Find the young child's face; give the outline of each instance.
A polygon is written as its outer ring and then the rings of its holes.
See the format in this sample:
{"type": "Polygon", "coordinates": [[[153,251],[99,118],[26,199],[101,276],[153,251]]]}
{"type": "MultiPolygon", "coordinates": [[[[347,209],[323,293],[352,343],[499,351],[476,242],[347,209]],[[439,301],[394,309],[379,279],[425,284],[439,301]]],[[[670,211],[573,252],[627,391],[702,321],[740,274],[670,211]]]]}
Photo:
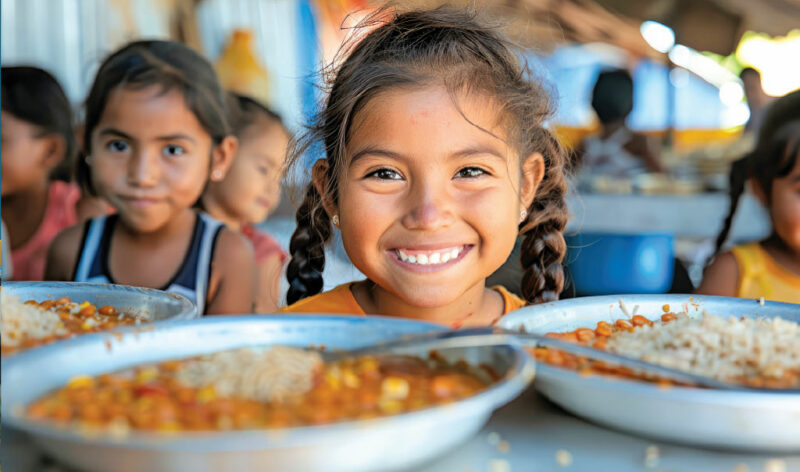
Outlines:
{"type": "Polygon", "coordinates": [[[770,211],[775,232],[779,235],[786,245],[796,253],[800,254],[800,157],[788,176],[773,180],[770,211]]]}
{"type": "Polygon", "coordinates": [[[141,232],[150,232],[161,228],[181,211],[191,207],[199,197],[208,178],[212,151],[212,140],[193,113],[187,106],[182,94],[177,89],[162,93],[159,86],[140,89],[117,88],[110,93],[100,120],[92,132],[90,161],[93,184],[98,193],[116,208],[124,222],[130,227],[141,232]]]}
{"type": "Polygon", "coordinates": [[[1,152],[2,156],[0,160],[2,176],[0,188],[3,197],[40,185],[43,180],[47,179],[50,171],[55,163],[49,157],[52,153],[48,146],[54,145],[55,141],[38,137],[40,131],[38,127],[20,119],[9,113],[2,111],[0,115],[1,152]]]}
{"type": "Polygon", "coordinates": [[[246,223],[257,223],[263,221],[279,203],[281,188],[281,174],[285,159],[289,138],[281,125],[264,117],[259,117],[256,122],[248,126],[240,138],[238,152],[224,181],[213,189],[215,196],[226,209],[239,220],[246,223]]]}
{"type": "MultiPolygon", "coordinates": [[[[460,114],[445,88],[429,87],[420,89],[390,90],[372,98],[356,116],[347,147],[348,165],[342,172],[337,209],[344,246],[353,264],[373,281],[415,307],[438,307],[451,303],[468,290],[480,284],[509,257],[517,237],[521,206],[520,186],[522,176],[519,157],[505,141],[505,131],[497,124],[496,105],[488,97],[459,97],[460,114]]],[[[533,188],[538,184],[543,166],[536,165],[533,188]]],[[[532,191],[524,199],[526,207],[534,196],[532,191]]],[[[541,164],[541,155],[530,157],[541,164]]]]}

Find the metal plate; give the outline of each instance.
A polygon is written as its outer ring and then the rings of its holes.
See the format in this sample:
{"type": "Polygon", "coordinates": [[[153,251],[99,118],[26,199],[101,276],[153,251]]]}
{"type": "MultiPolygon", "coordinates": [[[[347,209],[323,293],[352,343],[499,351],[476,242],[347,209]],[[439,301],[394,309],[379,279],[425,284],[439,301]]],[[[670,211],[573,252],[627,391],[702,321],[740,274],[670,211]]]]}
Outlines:
{"type": "Polygon", "coordinates": [[[3,282],[2,290],[9,294],[17,296],[23,301],[32,300],[39,302],[56,299],[66,296],[75,302],[80,303],[87,301],[99,307],[105,305],[113,305],[118,312],[124,312],[134,314],[144,314],[152,317],[153,321],[178,320],[185,320],[198,317],[197,310],[193,302],[180,295],[166,292],[160,290],[119,285],[72,282],[3,282]]]}
{"type": "MultiPolygon", "coordinates": [[[[66,383],[72,376],[80,374],[95,375],[141,364],[237,347],[276,344],[301,346],[324,345],[328,348],[356,348],[402,335],[442,328],[431,324],[382,317],[292,316],[207,317],[190,323],[163,323],[148,331],[120,330],[124,335],[107,347],[108,334],[89,335],[19,354],[12,366],[3,369],[3,424],[28,432],[39,445],[60,460],[88,471],[211,471],[316,470],[337,471],[394,470],[414,466],[451,448],[476,433],[495,409],[518,395],[533,378],[533,361],[521,348],[514,346],[486,347],[440,351],[446,357],[491,365],[504,379],[478,395],[456,403],[392,417],[327,425],[276,430],[184,434],[172,436],[136,433],[120,442],[108,437],[86,437],[75,431],[31,422],[12,413],[47,392],[66,383]]],[[[426,349],[409,345],[396,352],[426,355],[426,349]]]]}
{"type": "MultiPolygon", "coordinates": [[[[641,435],[690,445],[741,450],[800,451],[800,395],[774,393],[734,392],[678,387],[663,389],[650,383],[599,376],[582,376],[572,371],[539,363],[535,387],[552,401],[578,416],[608,426],[641,435]]],[[[703,311],[720,316],[777,317],[800,322],[800,305],[768,302],[762,306],[757,300],[706,296],[674,295],[622,295],[579,298],[523,308],[504,317],[499,323],[502,327],[538,333],[570,331],[582,327],[595,328],[597,321],[612,321],[626,317],[619,305],[620,298],[631,312],[638,304],[638,313],[651,319],[663,313],[662,305],[669,304],[672,311],[686,310],[690,316],[701,316],[703,311]]]]}

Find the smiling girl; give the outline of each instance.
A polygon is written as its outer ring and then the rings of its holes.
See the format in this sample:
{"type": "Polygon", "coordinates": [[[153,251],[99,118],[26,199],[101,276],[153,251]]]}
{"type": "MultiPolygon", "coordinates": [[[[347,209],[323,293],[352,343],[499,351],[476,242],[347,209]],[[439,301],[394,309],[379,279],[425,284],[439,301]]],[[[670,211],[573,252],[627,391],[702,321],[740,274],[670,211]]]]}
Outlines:
{"type": "Polygon", "coordinates": [[[100,67],[87,99],[84,138],[86,159],[79,162],[79,179],[88,191],[102,197],[116,209],[117,215],[93,219],[84,225],[72,226],[58,235],[50,249],[46,274],[47,279],[100,282],[159,288],[184,295],[195,302],[201,313],[249,313],[252,309],[254,268],[251,247],[243,237],[193,209],[209,179],[222,180],[236,151],[237,141],[231,134],[226,118],[223,93],[211,65],[197,53],[178,43],[165,41],[142,41],[129,44],[107,58],[100,67]]]}
{"type": "Polygon", "coordinates": [[[564,282],[561,262],[565,249],[562,233],[567,217],[565,206],[564,152],[541,123],[551,112],[550,99],[497,30],[479,25],[467,11],[441,9],[394,14],[385,22],[386,10],[379,12],[367,22],[382,22],[351,50],[335,74],[326,103],[308,137],[293,150],[294,163],[310,147],[320,142],[326,154],[313,165],[313,181],[297,214],[298,225],[291,242],[292,259],[287,270],[289,312],[333,312],[392,315],[431,321],[455,327],[492,324],[502,315],[527,303],[556,300],[564,282]],[[368,279],[346,284],[320,295],[324,262],[323,245],[331,238],[332,224],[340,229],[344,248],[352,262],[368,279]],[[507,260],[520,233],[524,234],[522,263],[525,270],[522,300],[501,287],[486,288],[486,278],[507,260]]]}

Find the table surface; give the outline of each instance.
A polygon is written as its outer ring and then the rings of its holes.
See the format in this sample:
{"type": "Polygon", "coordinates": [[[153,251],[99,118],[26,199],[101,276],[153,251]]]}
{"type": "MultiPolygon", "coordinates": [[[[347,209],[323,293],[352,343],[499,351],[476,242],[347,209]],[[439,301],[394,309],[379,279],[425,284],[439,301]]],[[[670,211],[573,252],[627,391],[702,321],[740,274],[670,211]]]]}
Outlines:
{"type": "MultiPolygon", "coordinates": [[[[530,388],[517,399],[495,412],[486,426],[475,436],[444,455],[413,470],[420,472],[593,472],[603,471],[624,472],[710,472],[714,471],[735,472],[787,472],[800,471],[800,455],[750,454],[692,448],[626,434],[589,423],[568,413],[548,401],[534,390],[530,388]],[[571,465],[565,468],[556,461],[556,453],[561,450],[567,451],[572,459],[571,465]],[[645,463],[646,450],[651,445],[658,448],[657,463],[645,463]],[[779,461],[772,466],[784,466],[770,469],[770,461],[779,461]]],[[[3,468],[10,472],[32,472],[38,469],[29,467],[37,462],[29,444],[16,442],[4,434],[3,445],[3,468]]],[[[53,467],[52,472],[65,472],[59,467],[53,467]]]]}
{"type": "Polygon", "coordinates": [[[800,455],[750,454],[685,447],[622,433],[593,424],[571,415],[536,392],[532,387],[518,398],[497,411],[479,434],[446,455],[416,470],[424,472],[452,471],[457,472],[529,472],[607,471],[620,472],[685,472],[696,471],[755,472],[800,471],[800,455]],[[573,461],[568,468],[556,462],[556,453],[560,450],[568,451],[573,461]],[[658,450],[657,463],[645,463],[646,451],[649,446],[656,446],[658,450]],[[508,451],[503,453],[496,443],[497,435],[507,443],[508,451]]]}

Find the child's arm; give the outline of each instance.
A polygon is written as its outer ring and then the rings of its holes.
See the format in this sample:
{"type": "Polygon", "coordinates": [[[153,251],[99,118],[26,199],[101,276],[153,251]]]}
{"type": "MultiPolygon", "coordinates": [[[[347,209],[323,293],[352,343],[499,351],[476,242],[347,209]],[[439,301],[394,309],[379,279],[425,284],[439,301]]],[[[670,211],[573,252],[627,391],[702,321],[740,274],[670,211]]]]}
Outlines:
{"type": "Polygon", "coordinates": [[[84,229],[84,223],[79,223],[63,230],[54,238],[49,247],[47,257],[45,269],[44,280],[65,281],[71,281],[75,267],[78,260],[80,247],[84,229]]]}
{"type": "Polygon", "coordinates": [[[280,296],[280,283],[283,271],[283,264],[281,254],[274,254],[257,266],[257,283],[255,297],[255,313],[274,313],[277,309],[280,296]]]}
{"type": "Polygon", "coordinates": [[[209,290],[205,314],[247,314],[253,312],[255,273],[254,253],[251,245],[244,237],[237,233],[225,228],[221,232],[217,240],[212,262],[212,278],[209,290]]]}
{"type": "Polygon", "coordinates": [[[737,295],[737,291],[739,275],[738,265],[732,253],[726,252],[717,256],[714,261],[705,271],[703,279],[700,285],[695,292],[699,294],[726,296],[733,297],[737,295]]]}

